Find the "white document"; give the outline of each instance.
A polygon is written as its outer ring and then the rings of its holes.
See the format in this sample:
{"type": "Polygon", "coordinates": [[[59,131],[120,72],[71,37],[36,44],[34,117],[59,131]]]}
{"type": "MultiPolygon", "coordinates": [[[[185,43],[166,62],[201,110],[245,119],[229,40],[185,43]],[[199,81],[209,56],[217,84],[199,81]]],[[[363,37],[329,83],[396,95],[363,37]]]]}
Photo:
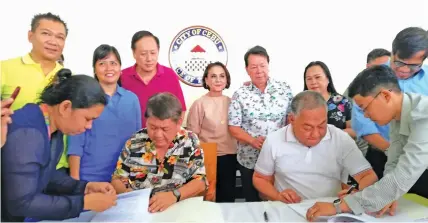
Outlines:
{"type": "Polygon", "coordinates": [[[151,222],[152,214],[148,212],[149,201],[150,197],[151,189],[142,189],[118,195],[117,205],[112,207],[104,212],[98,213],[92,218],[91,222],[151,222]]]}
{"type": "Polygon", "coordinates": [[[325,197],[327,198],[322,198],[315,200],[303,200],[302,202],[294,204],[288,204],[288,206],[301,216],[305,218],[306,220],[306,214],[308,209],[313,206],[316,202],[333,202],[333,201],[338,198],[330,197],[325,197]]]}
{"type": "MultiPolygon", "coordinates": [[[[372,222],[377,221],[379,220],[371,216],[364,214],[360,216],[355,216],[357,215],[342,213],[344,214],[341,214],[329,217],[330,216],[322,216],[315,220],[321,222],[372,222]]],[[[306,214],[308,209],[313,206],[316,202],[331,202],[331,203],[338,198],[331,197],[327,197],[329,198],[322,198],[315,200],[305,200],[300,203],[287,205],[304,218],[306,219],[306,214]]]]}
{"type": "Polygon", "coordinates": [[[370,222],[379,221],[379,219],[373,217],[368,215],[362,214],[364,215],[358,216],[352,214],[342,213],[344,214],[340,214],[333,216],[329,217],[327,221],[330,222],[370,222]]]}
{"type": "MultiPolygon", "coordinates": [[[[319,217],[317,221],[340,222],[406,222],[415,221],[419,222],[428,221],[428,208],[418,204],[402,198],[398,200],[398,206],[396,212],[394,216],[390,216],[387,214],[379,218],[366,214],[359,215],[347,214],[345,213],[329,217],[319,217]]],[[[300,203],[287,205],[300,215],[306,219],[306,214],[308,209],[314,205],[317,201],[322,202],[333,202],[336,198],[331,197],[329,198],[322,198],[314,200],[305,200],[300,203]]]]}
{"type": "Polygon", "coordinates": [[[213,202],[203,201],[203,197],[195,197],[184,200],[172,205],[166,210],[162,212],[156,213],[152,215],[152,222],[224,222],[222,212],[219,204],[213,202]]]}
{"type": "Polygon", "coordinates": [[[172,205],[163,212],[153,213],[148,212],[149,201],[151,189],[144,189],[122,194],[118,196],[117,205],[103,212],[97,214],[92,218],[91,222],[223,222],[223,217],[221,209],[217,203],[211,202],[203,201],[203,197],[197,197],[186,199],[172,205]]]}

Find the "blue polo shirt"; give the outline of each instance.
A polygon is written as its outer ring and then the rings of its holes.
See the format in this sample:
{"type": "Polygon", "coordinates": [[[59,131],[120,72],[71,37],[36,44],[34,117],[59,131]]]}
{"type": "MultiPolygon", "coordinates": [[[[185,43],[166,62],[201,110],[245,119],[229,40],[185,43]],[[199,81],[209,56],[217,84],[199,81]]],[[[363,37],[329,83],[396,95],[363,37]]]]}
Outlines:
{"type": "MultiPolygon", "coordinates": [[[[389,141],[389,125],[381,126],[377,124],[368,118],[364,117],[364,113],[360,107],[354,103],[352,110],[352,129],[355,131],[358,138],[368,135],[377,133],[389,141]]],[[[418,73],[414,76],[408,79],[403,80],[401,79],[398,80],[400,87],[403,92],[416,93],[428,95],[428,65],[423,65],[418,73]]]]}
{"type": "Polygon", "coordinates": [[[81,134],[69,137],[68,155],[75,155],[81,157],[80,166],[80,179],[88,181],[107,182],[111,182],[111,176],[115,168],[120,153],[126,141],[137,131],[141,129],[141,112],[138,98],[135,94],[118,86],[116,92],[112,97],[108,96],[108,103],[99,118],[93,121],[92,128],[81,134]]]}

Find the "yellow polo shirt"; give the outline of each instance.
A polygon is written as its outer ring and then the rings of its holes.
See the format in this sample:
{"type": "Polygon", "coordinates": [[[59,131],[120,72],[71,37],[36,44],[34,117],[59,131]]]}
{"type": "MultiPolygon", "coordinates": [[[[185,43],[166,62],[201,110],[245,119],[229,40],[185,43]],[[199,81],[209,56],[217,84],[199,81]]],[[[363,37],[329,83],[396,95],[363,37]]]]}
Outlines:
{"type": "Polygon", "coordinates": [[[11,108],[14,110],[18,109],[29,103],[36,103],[41,93],[47,84],[49,84],[51,80],[54,76],[62,67],[58,62],[55,68],[49,73],[45,75],[42,70],[41,65],[34,62],[29,54],[25,55],[26,56],[11,59],[0,62],[1,76],[1,88],[2,86],[1,95],[2,99],[9,98],[17,86],[21,87],[20,93],[15,100],[11,108]]]}
{"type": "MultiPolygon", "coordinates": [[[[29,53],[24,56],[6,60],[0,62],[1,86],[1,98],[6,99],[11,97],[11,95],[17,86],[21,87],[20,92],[11,107],[12,110],[16,110],[21,108],[28,103],[36,103],[42,91],[50,82],[58,71],[63,68],[58,62],[55,67],[51,72],[46,75],[44,74],[40,64],[33,61],[29,53]]],[[[57,168],[64,167],[68,167],[67,157],[63,155],[57,167],[57,168]]]]}

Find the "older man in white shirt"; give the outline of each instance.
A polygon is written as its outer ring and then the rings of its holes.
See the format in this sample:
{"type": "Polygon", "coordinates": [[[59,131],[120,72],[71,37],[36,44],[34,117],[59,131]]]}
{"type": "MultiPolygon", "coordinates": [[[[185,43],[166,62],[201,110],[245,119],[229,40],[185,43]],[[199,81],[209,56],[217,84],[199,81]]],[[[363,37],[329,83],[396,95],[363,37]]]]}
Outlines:
{"type": "Polygon", "coordinates": [[[350,136],[332,125],[327,125],[327,107],[324,99],[319,93],[312,91],[304,91],[295,96],[291,104],[290,124],[267,136],[256,164],[253,179],[254,187],[265,197],[270,200],[278,200],[287,203],[294,203],[299,202],[303,199],[311,199],[337,196],[339,192],[347,181],[349,173],[358,183],[361,190],[377,181],[377,177],[372,168],[350,136]]]}

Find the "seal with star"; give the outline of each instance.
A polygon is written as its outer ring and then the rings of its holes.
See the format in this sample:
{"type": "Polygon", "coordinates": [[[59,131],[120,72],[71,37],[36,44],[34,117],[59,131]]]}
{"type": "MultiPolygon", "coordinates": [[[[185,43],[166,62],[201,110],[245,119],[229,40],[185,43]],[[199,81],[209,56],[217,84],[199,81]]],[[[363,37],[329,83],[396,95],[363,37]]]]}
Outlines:
{"type": "Polygon", "coordinates": [[[227,64],[228,54],[225,43],[218,33],[208,27],[202,26],[192,26],[184,29],[177,34],[170,45],[169,58],[170,65],[182,82],[188,85],[196,87],[202,87],[202,78],[204,70],[208,64],[219,61],[226,65],[227,64]]]}

